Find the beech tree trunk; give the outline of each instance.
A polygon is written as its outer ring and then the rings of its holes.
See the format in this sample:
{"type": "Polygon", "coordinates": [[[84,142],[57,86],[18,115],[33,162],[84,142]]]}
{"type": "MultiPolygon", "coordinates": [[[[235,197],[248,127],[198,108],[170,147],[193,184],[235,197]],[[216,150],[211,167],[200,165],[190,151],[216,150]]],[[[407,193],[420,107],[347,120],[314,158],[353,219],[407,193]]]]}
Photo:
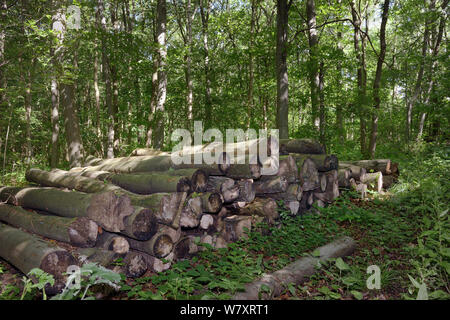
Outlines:
{"type": "Polygon", "coordinates": [[[106,250],[109,250],[114,252],[118,254],[125,254],[129,252],[130,246],[127,240],[123,237],[117,234],[111,233],[104,231],[99,235],[97,240],[96,247],[106,250]]]}
{"type": "Polygon", "coordinates": [[[45,287],[47,294],[56,294],[64,288],[66,276],[64,274],[70,265],[77,265],[76,261],[70,253],[48,242],[42,240],[30,234],[15,228],[0,223],[0,253],[0,257],[13,265],[23,273],[28,274],[33,268],[38,268],[52,275],[55,280],[55,284],[51,287],[45,287]]]}
{"type": "Polygon", "coordinates": [[[73,218],[86,217],[97,223],[106,230],[113,232],[119,232],[125,228],[124,219],[133,213],[133,207],[129,205],[129,198],[128,202],[125,196],[118,197],[112,192],[107,192],[92,194],[86,194],[74,191],[67,192],[52,188],[22,188],[4,187],[0,189],[0,199],[11,204],[37,210],[47,211],[60,216],[73,218]]]}
{"type": "Polygon", "coordinates": [[[385,0],[383,7],[382,19],[380,29],[380,50],[378,58],[377,65],[373,87],[373,95],[374,107],[372,119],[371,133],[369,146],[368,150],[369,156],[373,159],[375,155],[377,137],[378,135],[378,113],[380,109],[381,100],[379,91],[381,83],[382,69],[386,52],[386,37],[385,39],[386,26],[388,17],[390,0],[385,0]]]}
{"type": "Polygon", "coordinates": [[[277,31],[276,54],[277,95],[277,127],[279,130],[279,135],[281,139],[288,139],[289,135],[288,124],[288,86],[289,88],[288,80],[287,57],[288,27],[288,14],[289,8],[287,0],[277,0],[277,31]]]}
{"type": "Polygon", "coordinates": [[[34,212],[28,211],[20,207],[0,203],[0,220],[5,222],[17,228],[22,228],[30,232],[52,239],[68,243],[74,246],[83,247],[91,247],[95,245],[97,239],[98,227],[96,223],[89,219],[84,217],[74,218],[68,218],[45,215],[41,215],[34,212]]]}
{"type": "Polygon", "coordinates": [[[156,233],[150,240],[144,241],[140,241],[129,238],[127,238],[131,248],[140,251],[147,253],[158,258],[163,258],[170,254],[173,248],[173,243],[172,239],[169,235],[162,233],[156,233]]]}
{"type": "Polygon", "coordinates": [[[279,144],[280,154],[297,153],[306,154],[325,154],[325,148],[321,144],[316,141],[309,139],[280,139],[279,144]]]}

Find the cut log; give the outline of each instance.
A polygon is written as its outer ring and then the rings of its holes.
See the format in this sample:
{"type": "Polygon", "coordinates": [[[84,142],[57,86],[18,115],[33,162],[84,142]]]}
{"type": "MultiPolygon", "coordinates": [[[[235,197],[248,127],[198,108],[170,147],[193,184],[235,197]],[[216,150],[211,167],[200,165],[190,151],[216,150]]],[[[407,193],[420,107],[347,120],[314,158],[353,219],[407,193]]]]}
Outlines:
{"type": "Polygon", "coordinates": [[[248,162],[246,159],[246,163],[242,164],[239,163],[235,164],[231,164],[227,170],[226,175],[228,177],[234,179],[257,179],[261,177],[261,164],[259,163],[254,164],[256,163],[248,162]]]}
{"type": "Polygon", "coordinates": [[[135,240],[131,238],[127,238],[131,248],[135,250],[141,251],[149,254],[158,258],[163,258],[170,254],[173,248],[172,238],[168,235],[161,232],[156,233],[150,240],[145,241],[141,241],[135,240]]]}
{"type": "Polygon", "coordinates": [[[147,264],[148,269],[156,273],[159,273],[169,269],[171,267],[172,261],[174,258],[174,253],[170,253],[167,257],[164,258],[165,261],[161,261],[163,260],[152,256],[145,253],[141,253],[144,257],[147,264]]]}
{"type": "Polygon", "coordinates": [[[32,233],[52,239],[68,243],[74,246],[83,247],[91,247],[95,245],[97,239],[98,229],[98,225],[90,219],[84,217],[74,218],[69,218],[44,215],[38,214],[34,212],[27,211],[19,207],[0,203],[0,220],[18,228],[22,228],[32,233]]]}
{"type": "Polygon", "coordinates": [[[106,180],[128,191],[138,194],[146,195],[148,194],[170,192],[185,192],[189,193],[192,191],[191,178],[186,176],[174,176],[162,173],[158,173],[156,174],[153,173],[149,174],[115,174],[108,177],[106,180]]]}
{"type": "Polygon", "coordinates": [[[189,235],[185,237],[184,237],[178,241],[174,247],[174,252],[176,260],[182,260],[191,258],[193,256],[198,253],[199,249],[195,241],[196,236],[194,235],[189,235]]]}
{"type": "Polygon", "coordinates": [[[156,225],[158,220],[157,217],[151,209],[140,207],[134,207],[134,211],[131,215],[126,217],[124,221],[125,228],[121,232],[121,233],[137,240],[149,240],[157,231],[156,225]]]}
{"type": "Polygon", "coordinates": [[[118,232],[125,228],[124,219],[133,213],[133,207],[129,204],[129,199],[123,195],[119,197],[112,192],[105,192],[93,194],[86,194],[74,191],[69,192],[51,188],[18,188],[4,187],[0,189],[0,197],[2,201],[6,201],[11,204],[38,210],[47,211],[56,215],[75,218],[82,217],[87,217],[100,225],[103,229],[113,232],[118,232]]]}
{"type": "Polygon", "coordinates": [[[203,212],[202,209],[202,200],[199,196],[194,198],[191,198],[187,200],[186,204],[183,208],[181,214],[180,222],[180,226],[184,228],[193,228],[197,227],[200,223],[200,219],[203,212]]]}
{"type": "Polygon", "coordinates": [[[287,189],[286,192],[270,194],[265,195],[276,200],[295,201],[299,201],[302,199],[303,191],[299,183],[292,183],[294,184],[289,184],[287,189]]]}
{"type": "Polygon", "coordinates": [[[361,167],[346,163],[340,162],[339,165],[339,169],[350,169],[351,171],[351,178],[355,179],[356,181],[360,181],[365,178],[364,177],[367,171],[365,168],[361,167]]]}
{"type": "Polygon", "coordinates": [[[223,237],[223,236],[218,235],[215,240],[214,247],[216,249],[220,249],[227,248],[228,243],[227,242],[223,237]]]}
{"type": "Polygon", "coordinates": [[[286,207],[290,212],[293,216],[297,215],[300,209],[300,201],[288,201],[290,200],[284,202],[284,203],[286,207]]]}
{"type": "Polygon", "coordinates": [[[383,176],[383,187],[384,189],[388,189],[395,183],[395,179],[394,175],[386,175],[388,176],[383,176]]]}
{"type": "Polygon", "coordinates": [[[129,252],[130,246],[126,238],[116,234],[104,231],[98,235],[97,244],[96,242],[96,247],[101,249],[113,251],[118,254],[125,254],[129,252]]]}
{"type": "Polygon", "coordinates": [[[288,180],[283,176],[264,176],[259,180],[253,183],[256,195],[257,196],[263,196],[267,194],[278,193],[282,193],[287,191],[288,185],[288,180]]]}
{"type": "Polygon", "coordinates": [[[344,188],[350,188],[350,179],[352,176],[352,170],[349,168],[343,168],[338,170],[338,183],[339,187],[344,188]]]}
{"type": "Polygon", "coordinates": [[[228,242],[235,242],[241,239],[247,238],[248,236],[246,233],[251,230],[252,222],[252,216],[245,216],[233,215],[224,219],[225,226],[224,231],[221,236],[228,242]]]}
{"type": "Polygon", "coordinates": [[[181,237],[182,234],[181,227],[180,227],[176,229],[173,228],[162,224],[157,224],[157,228],[158,232],[164,234],[168,235],[171,239],[173,243],[175,243],[179,241],[181,237]]]}
{"type": "Polygon", "coordinates": [[[302,198],[300,202],[300,208],[299,213],[303,214],[309,210],[310,210],[314,202],[314,192],[312,191],[306,191],[308,192],[304,192],[302,198]]]}
{"type": "Polygon", "coordinates": [[[314,194],[314,198],[322,201],[326,203],[332,203],[339,195],[338,174],[337,170],[332,170],[327,172],[321,173],[322,177],[325,177],[326,181],[326,187],[324,191],[323,192],[319,192],[315,191],[314,194]]]}
{"type": "MultiPolygon", "coordinates": [[[[65,250],[28,233],[12,227],[0,223],[0,257],[19,269],[22,273],[27,274],[34,268],[38,268],[52,275],[55,279],[55,283],[52,287],[48,286],[45,289],[48,294],[56,294],[64,288],[66,280],[65,274],[69,266],[78,264],[73,256],[65,250]]],[[[33,281],[37,280],[32,278],[33,281]]]]}
{"type": "Polygon", "coordinates": [[[239,189],[239,195],[237,199],[234,200],[237,202],[243,202],[247,203],[251,202],[255,199],[256,195],[256,192],[253,180],[251,179],[242,179],[236,182],[236,183],[239,189]]]}
{"type": "Polygon", "coordinates": [[[266,198],[256,197],[255,200],[239,210],[239,215],[245,215],[250,216],[255,215],[265,217],[267,222],[272,225],[279,217],[278,206],[275,200],[270,198],[266,198]]]}
{"type": "Polygon", "coordinates": [[[88,193],[94,193],[120,190],[120,188],[102,182],[93,178],[71,174],[67,171],[55,169],[50,172],[34,168],[32,168],[26,172],[25,178],[26,176],[27,181],[36,183],[42,186],[59,188],[62,187],[88,193]]]}
{"type": "Polygon", "coordinates": [[[128,277],[135,278],[142,276],[147,270],[147,262],[143,254],[135,251],[124,254],[116,253],[116,252],[100,248],[90,248],[86,249],[79,249],[76,251],[80,263],[96,263],[106,268],[111,269],[116,272],[124,274],[128,277]]]}
{"type": "Polygon", "coordinates": [[[325,192],[327,187],[327,177],[323,172],[319,172],[319,178],[320,190],[323,192],[325,192]]]}
{"type": "Polygon", "coordinates": [[[379,194],[382,190],[383,184],[383,176],[382,172],[376,172],[374,173],[366,173],[366,174],[361,182],[367,185],[368,188],[372,190],[377,191],[379,194]]]}
{"type": "Polygon", "coordinates": [[[317,168],[314,162],[310,158],[306,158],[301,160],[297,161],[297,165],[299,169],[299,178],[303,191],[310,191],[319,188],[320,186],[319,176],[317,168]]]}
{"type": "Polygon", "coordinates": [[[289,184],[290,183],[294,183],[299,180],[298,179],[299,175],[298,167],[296,161],[294,157],[290,155],[286,155],[288,156],[279,156],[279,169],[277,175],[278,176],[280,176],[285,177],[289,184]]]}
{"type": "Polygon", "coordinates": [[[224,203],[230,203],[238,199],[240,190],[236,182],[232,179],[227,177],[215,176],[210,176],[208,180],[207,185],[206,191],[211,192],[217,192],[221,193],[224,201],[224,203]]]}
{"type": "Polygon", "coordinates": [[[169,153],[163,151],[150,148],[136,148],[138,149],[134,149],[131,153],[130,156],[149,156],[164,155],[168,155],[169,153]]]}
{"type": "Polygon", "coordinates": [[[309,139],[279,139],[279,153],[282,154],[296,153],[311,154],[325,154],[325,148],[321,144],[316,141],[309,139]]]}
{"type": "Polygon", "coordinates": [[[222,207],[223,203],[223,199],[220,193],[216,192],[207,192],[203,193],[200,193],[195,196],[201,197],[200,198],[202,202],[202,211],[208,213],[217,213],[222,207]]]}
{"type": "Polygon", "coordinates": [[[204,214],[201,218],[199,227],[204,230],[206,230],[210,228],[210,227],[214,225],[214,219],[212,215],[208,214],[204,214]]]}
{"type": "Polygon", "coordinates": [[[388,175],[392,173],[391,168],[391,161],[388,159],[375,159],[373,160],[369,160],[347,161],[343,161],[344,166],[345,165],[352,165],[361,167],[365,168],[368,172],[382,172],[383,175],[388,175]]]}
{"type": "Polygon", "coordinates": [[[291,154],[291,155],[295,160],[296,161],[301,161],[306,158],[308,158],[312,160],[315,164],[319,172],[324,172],[336,169],[338,169],[339,165],[338,159],[336,155],[318,154],[291,154]]]}

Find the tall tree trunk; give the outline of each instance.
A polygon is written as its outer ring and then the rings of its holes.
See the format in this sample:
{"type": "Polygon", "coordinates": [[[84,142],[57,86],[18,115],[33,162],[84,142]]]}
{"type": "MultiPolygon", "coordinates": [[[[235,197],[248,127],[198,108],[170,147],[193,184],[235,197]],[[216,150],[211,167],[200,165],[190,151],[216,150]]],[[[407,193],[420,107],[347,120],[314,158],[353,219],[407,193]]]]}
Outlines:
{"type": "MultiPolygon", "coordinates": [[[[360,119],[360,150],[361,154],[366,154],[366,114],[365,110],[366,100],[366,79],[365,56],[365,51],[364,38],[365,38],[360,30],[361,24],[361,19],[360,17],[361,13],[357,13],[353,0],[350,5],[351,5],[352,18],[354,27],[354,48],[357,61],[358,59],[357,80],[357,93],[355,105],[360,119]],[[359,42],[359,41],[361,38],[361,48],[359,42]]],[[[366,28],[368,28],[367,23],[366,24],[366,28]]]]}
{"type": "Polygon", "coordinates": [[[376,143],[378,132],[378,114],[380,107],[381,100],[380,99],[380,93],[379,93],[381,81],[382,72],[382,68],[384,61],[386,50],[386,41],[385,34],[387,21],[388,17],[390,0],[385,0],[383,7],[382,19],[380,29],[380,50],[378,58],[376,71],[373,86],[373,94],[374,108],[372,118],[371,134],[370,138],[370,142],[368,150],[370,157],[373,159],[375,155],[376,147],[376,143]]]}
{"type": "Polygon", "coordinates": [[[247,121],[246,125],[247,129],[250,128],[251,120],[251,112],[254,107],[254,71],[253,54],[254,40],[255,24],[257,5],[257,1],[253,0],[251,2],[251,11],[250,30],[250,34],[249,57],[249,80],[247,102],[247,121]]]}
{"type": "Polygon", "coordinates": [[[275,61],[276,65],[277,87],[277,127],[279,130],[279,137],[282,139],[289,139],[288,120],[288,80],[287,57],[288,15],[288,9],[289,11],[287,0],[277,0],[277,31],[276,54],[276,59],[275,61]]]}
{"type": "Polygon", "coordinates": [[[430,20],[426,19],[425,24],[425,28],[423,41],[422,48],[422,53],[420,65],[415,85],[413,90],[413,94],[407,102],[406,130],[406,141],[409,142],[411,133],[412,113],[414,106],[418,99],[421,93],[423,75],[424,73],[424,69],[425,61],[428,49],[429,37],[429,21],[430,20]]]}
{"type": "MultiPolygon", "coordinates": [[[[339,60],[336,65],[338,81],[337,79],[338,96],[338,100],[336,106],[336,124],[339,140],[342,144],[345,140],[346,133],[345,132],[343,114],[343,97],[341,92],[342,84],[342,64],[340,60],[339,60]]],[[[342,42],[342,32],[338,31],[337,34],[338,40],[337,47],[340,52],[344,55],[343,49],[342,42]]]]}
{"type": "MultiPolygon", "coordinates": [[[[0,65],[3,65],[5,59],[4,53],[5,51],[6,35],[6,31],[3,24],[6,24],[7,12],[7,4],[6,0],[2,0],[0,11],[0,22],[2,26],[0,30],[0,65]]],[[[6,109],[7,105],[6,100],[6,78],[3,66],[0,69],[0,114],[5,114],[6,109]]],[[[5,128],[5,124],[1,118],[0,123],[0,150],[2,145],[3,129],[5,128]]]]}
{"type": "Polygon", "coordinates": [[[187,52],[185,57],[186,65],[186,85],[187,93],[186,91],[187,114],[188,128],[193,128],[193,92],[192,69],[192,22],[194,17],[195,11],[195,6],[192,11],[191,0],[186,0],[186,42],[187,52]]]}
{"type": "Polygon", "coordinates": [[[316,26],[316,21],[315,0],[306,0],[306,9],[308,32],[309,49],[310,53],[309,72],[310,92],[311,96],[312,117],[313,125],[316,129],[320,129],[319,101],[319,91],[320,81],[319,77],[318,46],[318,32],[316,26]]]}
{"type": "Polygon", "coordinates": [[[26,123],[26,163],[28,167],[31,162],[32,155],[31,130],[31,123],[32,101],[32,96],[31,89],[32,77],[31,70],[33,67],[35,59],[33,59],[31,65],[26,72],[25,87],[25,101],[26,123]]]}
{"type": "Polygon", "coordinates": [[[49,51],[53,61],[52,65],[53,69],[51,80],[51,101],[52,105],[51,112],[51,118],[52,132],[51,143],[50,164],[51,168],[55,168],[58,166],[59,158],[59,130],[60,132],[59,123],[59,93],[58,78],[60,74],[62,65],[62,52],[63,30],[61,29],[63,21],[62,13],[61,9],[57,10],[55,7],[56,11],[52,18],[52,30],[57,33],[56,37],[57,41],[56,49],[53,45],[49,51]]]}
{"type": "Polygon", "coordinates": [[[102,139],[102,135],[100,117],[101,113],[100,100],[100,94],[98,78],[99,68],[99,60],[97,48],[97,41],[94,46],[94,65],[93,69],[94,73],[93,80],[95,99],[95,120],[96,132],[98,140],[97,145],[97,149],[103,156],[103,144],[100,142],[104,139],[102,139]]]}
{"type": "MultiPolygon", "coordinates": [[[[437,55],[438,55],[444,32],[447,17],[446,8],[448,4],[448,0],[444,0],[441,5],[441,14],[437,35],[433,44],[432,49],[432,61],[430,65],[429,75],[429,80],[427,85],[426,96],[424,104],[429,109],[429,103],[432,95],[434,91],[435,83],[435,79],[433,76],[438,63],[437,55]]],[[[425,121],[426,120],[427,112],[423,112],[420,117],[420,119],[417,137],[417,142],[422,138],[425,121]]],[[[432,1],[431,6],[432,11],[435,8],[433,8],[435,1],[432,1]]]]}
{"type": "Polygon", "coordinates": [[[321,61],[319,67],[319,122],[319,139],[322,144],[326,147],[326,139],[325,135],[326,129],[326,116],[324,90],[324,65],[323,61],[321,61]]]}
{"type": "Polygon", "coordinates": [[[107,29],[106,18],[104,15],[105,8],[104,5],[103,0],[97,0],[97,11],[96,16],[98,24],[101,26],[101,40],[102,62],[102,66],[103,76],[105,83],[105,96],[106,108],[109,116],[108,119],[108,128],[106,150],[106,158],[114,158],[114,124],[112,94],[112,89],[110,69],[110,63],[108,55],[108,50],[106,46],[106,41],[107,29]]]}
{"type": "Polygon", "coordinates": [[[202,23],[203,44],[204,56],[204,62],[205,84],[205,128],[211,127],[212,123],[212,115],[213,113],[212,108],[211,85],[210,65],[209,58],[209,46],[208,31],[209,17],[211,9],[210,0],[201,0],[200,10],[202,23]]]}
{"type": "Polygon", "coordinates": [[[166,61],[167,57],[166,38],[166,23],[167,19],[166,0],[158,0],[157,5],[157,24],[156,29],[158,53],[158,92],[156,104],[154,123],[154,147],[157,149],[161,149],[164,142],[164,114],[167,90],[167,80],[166,61]]]}

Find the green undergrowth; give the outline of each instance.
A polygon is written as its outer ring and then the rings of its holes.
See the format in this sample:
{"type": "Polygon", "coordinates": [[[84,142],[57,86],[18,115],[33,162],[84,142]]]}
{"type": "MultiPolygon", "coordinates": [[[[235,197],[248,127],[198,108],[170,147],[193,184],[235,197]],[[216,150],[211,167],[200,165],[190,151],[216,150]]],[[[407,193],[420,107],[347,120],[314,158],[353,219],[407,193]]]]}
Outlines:
{"type": "MultiPolygon", "coordinates": [[[[274,227],[260,226],[263,232],[248,232],[248,239],[230,244],[227,248],[215,250],[204,244],[205,250],[192,259],[174,263],[171,269],[156,275],[134,279],[122,279],[119,290],[109,295],[107,299],[229,299],[238,291],[243,290],[245,284],[258,278],[264,273],[269,273],[282,268],[293,261],[342,235],[349,235],[357,241],[356,251],[349,257],[333,259],[317,266],[318,272],[301,285],[287,284],[285,292],[278,299],[450,299],[449,281],[450,265],[450,219],[448,215],[450,166],[447,149],[440,147],[428,147],[419,152],[408,156],[408,160],[396,159],[400,164],[400,180],[385,194],[371,193],[369,199],[361,200],[358,194],[344,191],[334,204],[303,216],[291,217],[282,209],[280,213],[282,218],[280,225],[274,227]],[[380,289],[367,287],[372,273],[367,273],[370,266],[376,266],[380,272],[380,289]]],[[[14,298],[20,298],[21,290],[13,291],[13,287],[0,293],[0,298],[14,298]]],[[[7,270],[0,263],[0,277],[7,270]]],[[[38,289],[34,299],[41,299],[42,295],[38,289]]],[[[94,296],[87,291],[86,296],[94,296]]]]}

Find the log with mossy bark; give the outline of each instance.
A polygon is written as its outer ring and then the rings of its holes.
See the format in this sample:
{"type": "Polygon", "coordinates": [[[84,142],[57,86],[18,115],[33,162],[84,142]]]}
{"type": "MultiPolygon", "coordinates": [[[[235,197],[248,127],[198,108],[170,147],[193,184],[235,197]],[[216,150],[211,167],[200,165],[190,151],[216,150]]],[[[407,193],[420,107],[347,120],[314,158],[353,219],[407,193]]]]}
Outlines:
{"type": "Polygon", "coordinates": [[[222,237],[228,242],[234,242],[247,237],[247,232],[251,231],[252,223],[252,216],[232,215],[224,219],[225,227],[222,233],[222,237]]]}
{"type": "Polygon", "coordinates": [[[293,201],[299,201],[302,199],[303,191],[300,184],[298,183],[292,183],[294,184],[289,184],[285,192],[266,194],[266,196],[276,200],[293,201]]]}
{"type": "Polygon", "coordinates": [[[287,179],[283,176],[264,176],[258,180],[253,183],[254,185],[256,196],[265,196],[266,194],[281,193],[286,192],[289,184],[287,179]]]}
{"type": "Polygon", "coordinates": [[[250,216],[255,215],[260,216],[266,218],[266,222],[272,224],[279,218],[278,205],[274,199],[268,198],[256,197],[255,200],[248,204],[244,207],[239,209],[239,215],[245,215],[250,216]]]}
{"type": "Polygon", "coordinates": [[[300,161],[303,159],[308,158],[312,160],[315,164],[319,172],[324,172],[336,169],[338,169],[339,165],[339,162],[337,156],[332,154],[333,155],[321,154],[291,154],[291,155],[296,161],[300,161]]]}
{"type": "Polygon", "coordinates": [[[149,254],[158,258],[163,258],[167,256],[171,252],[173,248],[173,244],[172,237],[162,232],[158,232],[149,240],[145,241],[141,241],[128,238],[127,239],[132,249],[144,252],[149,254]]]}
{"type": "Polygon", "coordinates": [[[106,179],[107,181],[128,191],[138,194],[145,195],[164,192],[185,192],[190,193],[192,190],[191,179],[186,176],[174,176],[161,173],[152,173],[150,174],[113,174],[106,179]]]}
{"type": "Polygon", "coordinates": [[[96,247],[107,250],[113,251],[118,254],[125,254],[129,252],[130,246],[128,240],[124,237],[114,233],[107,232],[103,230],[99,235],[96,243],[96,247]]]}
{"type": "Polygon", "coordinates": [[[319,173],[315,164],[311,159],[306,157],[298,160],[297,165],[299,169],[299,180],[303,191],[310,191],[316,189],[320,187],[319,173]]]}
{"type": "Polygon", "coordinates": [[[338,170],[338,184],[340,188],[350,188],[350,179],[352,176],[352,170],[349,168],[342,168],[338,170]]]}
{"type": "Polygon", "coordinates": [[[150,172],[159,171],[157,172],[181,169],[202,169],[208,174],[219,175],[223,175],[226,173],[219,168],[220,158],[212,164],[208,164],[202,160],[197,164],[193,155],[188,157],[183,163],[182,159],[178,162],[173,155],[156,155],[154,156],[119,157],[119,158],[101,160],[103,161],[99,164],[94,166],[89,166],[82,168],[71,169],[70,172],[76,172],[82,175],[87,172],[106,171],[116,173],[131,173],[150,172]]]}
{"type": "MultiPolygon", "coordinates": [[[[27,274],[33,269],[38,268],[54,276],[55,282],[53,286],[47,285],[45,289],[48,294],[53,294],[57,293],[63,289],[65,285],[67,268],[72,265],[77,265],[77,262],[69,252],[22,230],[0,223],[0,257],[19,269],[22,273],[27,274]]],[[[36,280],[33,276],[32,281],[36,280]]]]}
{"type": "Polygon", "coordinates": [[[325,154],[325,148],[318,142],[314,140],[310,139],[279,139],[279,150],[280,154],[296,153],[309,154],[325,154]]]}
{"type": "Polygon", "coordinates": [[[217,192],[206,192],[204,193],[198,193],[193,195],[193,197],[198,197],[201,199],[202,205],[202,211],[206,213],[217,213],[222,207],[223,203],[223,199],[221,194],[217,192]]]}
{"type": "Polygon", "coordinates": [[[146,260],[143,254],[139,252],[132,251],[122,254],[112,251],[100,248],[89,248],[85,249],[77,249],[76,253],[81,264],[88,263],[96,263],[106,268],[111,269],[116,272],[121,273],[131,278],[136,278],[142,276],[148,269],[146,260]]]}
{"type": "MultiPolygon", "coordinates": [[[[179,192],[177,193],[157,193],[149,195],[138,195],[125,190],[117,186],[97,180],[93,178],[72,175],[65,171],[60,170],[52,172],[48,172],[37,169],[28,170],[27,179],[45,186],[60,187],[68,188],[87,193],[111,192],[132,206],[133,213],[135,213],[137,207],[141,207],[151,209],[155,217],[161,222],[168,224],[177,223],[176,219],[182,207],[186,193],[179,192]]],[[[1,190],[0,195],[1,198],[1,190]]]]}
{"type": "Polygon", "coordinates": [[[166,257],[162,259],[157,258],[148,254],[141,252],[147,264],[147,268],[152,271],[156,273],[159,273],[169,269],[170,268],[175,256],[173,252],[171,253],[166,257]]]}
{"type": "Polygon", "coordinates": [[[365,178],[364,177],[367,171],[365,168],[348,163],[343,162],[339,162],[339,169],[349,169],[351,172],[351,178],[352,178],[357,181],[360,181],[365,178]]]}
{"type": "Polygon", "coordinates": [[[0,189],[0,199],[14,205],[21,206],[27,208],[45,211],[52,213],[59,216],[75,218],[82,217],[86,217],[94,221],[107,231],[118,232],[125,228],[124,222],[125,218],[133,213],[134,209],[129,203],[129,199],[124,195],[118,196],[112,192],[106,192],[91,194],[87,194],[75,191],[64,191],[53,188],[26,188],[4,187],[0,189]]]}
{"type": "Polygon", "coordinates": [[[314,198],[322,201],[325,203],[332,203],[338,196],[339,198],[339,189],[338,174],[337,170],[332,170],[327,172],[321,173],[321,176],[326,179],[326,187],[324,191],[320,190],[314,191],[314,198]]]}
{"type": "Polygon", "coordinates": [[[70,218],[46,215],[39,214],[33,211],[28,211],[20,207],[0,203],[0,221],[3,221],[17,228],[21,228],[44,237],[68,243],[74,246],[83,247],[93,247],[97,241],[98,225],[93,221],[85,217],[70,218]]]}
{"type": "Polygon", "coordinates": [[[130,156],[148,156],[163,155],[167,155],[170,153],[159,150],[150,148],[136,148],[131,152],[130,156]]]}
{"type": "MultiPolygon", "coordinates": [[[[369,160],[347,161],[343,161],[341,162],[345,165],[352,165],[361,167],[365,168],[368,172],[382,172],[383,175],[388,175],[392,173],[391,166],[391,160],[389,159],[374,159],[373,160],[369,160]]],[[[397,166],[395,170],[398,170],[398,166],[397,166]]]]}

